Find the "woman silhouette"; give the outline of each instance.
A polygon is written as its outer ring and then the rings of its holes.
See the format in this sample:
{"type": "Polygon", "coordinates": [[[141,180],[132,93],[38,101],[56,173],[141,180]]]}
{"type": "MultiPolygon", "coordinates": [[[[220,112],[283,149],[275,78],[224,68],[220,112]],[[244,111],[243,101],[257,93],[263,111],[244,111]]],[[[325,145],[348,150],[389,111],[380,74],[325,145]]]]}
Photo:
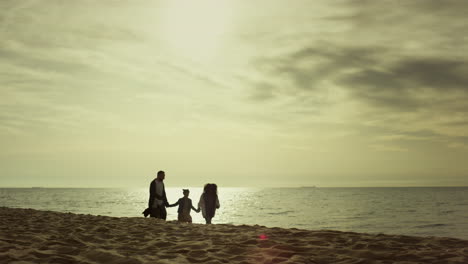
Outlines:
{"type": "Polygon", "coordinates": [[[215,215],[215,211],[220,208],[220,206],[217,193],[217,185],[215,184],[206,184],[204,187],[204,191],[200,198],[198,205],[198,208],[201,209],[203,217],[205,218],[206,224],[211,224],[211,220],[215,215]]]}

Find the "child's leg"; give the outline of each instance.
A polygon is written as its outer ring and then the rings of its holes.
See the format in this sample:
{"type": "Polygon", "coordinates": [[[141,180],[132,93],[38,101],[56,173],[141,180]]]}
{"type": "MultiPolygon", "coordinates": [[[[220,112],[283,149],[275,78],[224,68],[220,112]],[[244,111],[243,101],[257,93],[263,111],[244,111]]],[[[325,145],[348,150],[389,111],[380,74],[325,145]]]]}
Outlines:
{"type": "Polygon", "coordinates": [[[211,219],[213,218],[205,218],[206,224],[211,224],[211,219]]]}

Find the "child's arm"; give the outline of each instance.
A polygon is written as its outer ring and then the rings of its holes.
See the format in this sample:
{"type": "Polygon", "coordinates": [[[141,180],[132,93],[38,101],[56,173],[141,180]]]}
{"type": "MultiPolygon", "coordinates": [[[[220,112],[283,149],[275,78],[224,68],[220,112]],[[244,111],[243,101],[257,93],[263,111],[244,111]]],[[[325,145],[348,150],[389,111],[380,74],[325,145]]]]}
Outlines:
{"type": "Polygon", "coordinates": [[[198,213],[200,212],[200,208],[196,209],[192,204],[191,209],[198,213]]]}
{"type": "Polygon", "coordinates": [[[180,200],[180,198],[177,202],[171,205],[166,206],[168,207],[174,207],[179,205],[180,200]]]}

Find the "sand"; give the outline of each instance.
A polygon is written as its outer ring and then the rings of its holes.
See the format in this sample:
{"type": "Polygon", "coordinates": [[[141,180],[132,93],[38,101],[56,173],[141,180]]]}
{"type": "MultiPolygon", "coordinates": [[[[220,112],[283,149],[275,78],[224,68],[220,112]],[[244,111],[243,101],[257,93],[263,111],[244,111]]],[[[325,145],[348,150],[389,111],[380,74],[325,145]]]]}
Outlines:
{"type": "Polygon", "coordinates": [[[211,225],[189,224],[146,218],[123,218],[43,211],[0,207],[0,263],[193,263],[354,263],[468,263],[468,241],[450,238],[401,236],[397,235],[369,234],[323,230],[315,231],[295,229],[269,228],[261,226],[215,224],[211,225]]]}

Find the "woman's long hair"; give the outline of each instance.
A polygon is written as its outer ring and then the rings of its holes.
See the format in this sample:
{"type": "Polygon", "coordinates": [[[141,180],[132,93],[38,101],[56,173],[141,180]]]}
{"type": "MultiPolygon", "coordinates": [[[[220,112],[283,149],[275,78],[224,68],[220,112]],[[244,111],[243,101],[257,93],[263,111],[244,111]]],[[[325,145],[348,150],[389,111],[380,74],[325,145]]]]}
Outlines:
{"type": "Polygon", "coordinates": [[[213,183],[209,183],[204,186],[204,199],[207,215],[207,216],[211,218],[215,215],[216,206],[217,194],[217,185],[213,183]]]}

